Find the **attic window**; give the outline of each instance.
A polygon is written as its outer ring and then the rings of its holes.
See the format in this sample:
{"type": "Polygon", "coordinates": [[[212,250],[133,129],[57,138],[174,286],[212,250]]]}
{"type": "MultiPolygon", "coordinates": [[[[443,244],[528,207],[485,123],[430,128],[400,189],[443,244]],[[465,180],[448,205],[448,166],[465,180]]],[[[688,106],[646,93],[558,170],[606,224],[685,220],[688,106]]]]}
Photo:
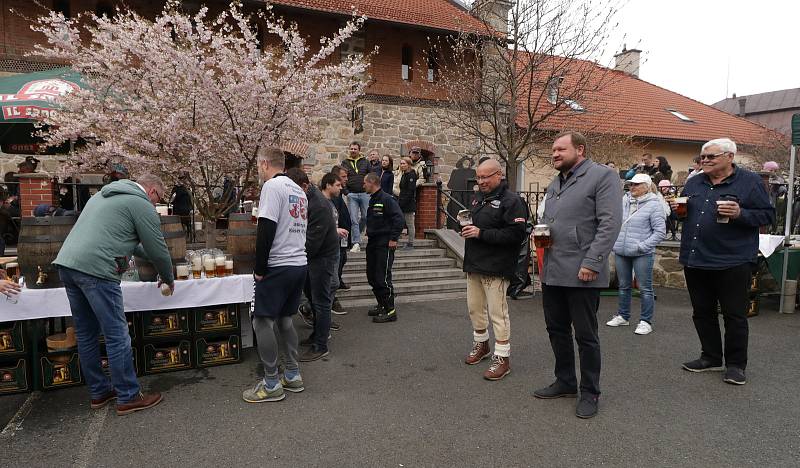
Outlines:
{"type": "Polygon", "coordinates": [[[565,99],[563,102],[573,110],[577,112],[585,112],[586,110],[580,103],[574,100],[569,99],[565,99]]]}
{"type": "Polygon", "coordinates": [[[672,109],[666,109],[668,112],[682,121],[687,122],[693,122],[695,121],[684,114],[676,110],[672,109]]]}

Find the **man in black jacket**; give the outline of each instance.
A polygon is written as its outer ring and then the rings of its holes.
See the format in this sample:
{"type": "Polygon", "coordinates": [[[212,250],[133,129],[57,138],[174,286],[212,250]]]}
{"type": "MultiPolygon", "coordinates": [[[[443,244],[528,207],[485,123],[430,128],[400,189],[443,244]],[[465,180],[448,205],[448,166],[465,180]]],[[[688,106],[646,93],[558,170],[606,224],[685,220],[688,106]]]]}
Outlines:
{"type": "Polygon", "coordinates": [[[351,240],[353,244],[352,252],[360,252],[361,232],[366,222],[368,205],[370,197],[364,190],[364,178],[370,171],[370,163],[361,153],[361,144],[355,141],[350,144],[348,158],[343,161],[341,165],[347,172],[348,175],[346,187],[348,192],[348,206],[351,216],[351,240]]]}
{"type": "Polygon", "coordinates": [[[368,174],[364,179],[364,187],[366,192],[370,194],[369,208],[367,214],[367,229],[370,237],[366,250],[367,278],[378,303],[378,307],[369,311],[369,315],[373,317],[373,322],[378,323],[392,322],[397,320],[394,302],[394,295],[391,275],[391,271],[398,240],[405,224],[402,213],[397,203],[391,195],[383,192],[380,188],[380,178],[374,174],[368,174]]]}
{"type": "Polygon", "coordinates": [[[334,206],[338,212],[338,228],[348,231],[348,236],[342,239],[340,245],[340,256],[338,272],[339,284],[338,289],[348,290],[351,287],[344,282],[342,276],[344,266],[347,260],[347,252],[351,246],[349,234],[352,226],[350,213],[344,198],[347,193],[348,172],[341,166],[335,165],[331,170],[331,174],[335,175],[341,183],[342,189],[340,193],[337,197],[331,198],[334,206]]]}
{"type": "Polygon", "coordinates": [[[315,361],[329,354],[328,344],[331,322],[331,308],[334,290],[332,282],[337,269],[338,259],[339,240],[333,206],[309,180],[305,172],[297,168],[287,170],[287,176],[305,191],[308,199],[306,241],[306,254],[308,265],[308,274],[305,281],[304,293],[309,301],[314,315],[314,330],[310,337],[299,344],[311,347],[298,358],[302,362],[315,361]]]}
{"type": "Polygon", "coordinates": [[[469,313],[473,328],[474,341],[472,350],[465,360],[466,364],[475,365],[490,355],[488,326],[491,319],[496,342],[491,364],[483,377],[488,380],[500,380],[510,372],[510,323],[506,293],[515,269],[520,244],[525,236],[528,211],[519,195],[508,189],[503,179],[503,172],[499,162],[490,158],[478,166],[476,173],[480,192],[472,204],[471,210],[472,224],[462,227],[461,234],[465,241],[465,252],[463,269],[467,274],[467,298],[469,313]]]}

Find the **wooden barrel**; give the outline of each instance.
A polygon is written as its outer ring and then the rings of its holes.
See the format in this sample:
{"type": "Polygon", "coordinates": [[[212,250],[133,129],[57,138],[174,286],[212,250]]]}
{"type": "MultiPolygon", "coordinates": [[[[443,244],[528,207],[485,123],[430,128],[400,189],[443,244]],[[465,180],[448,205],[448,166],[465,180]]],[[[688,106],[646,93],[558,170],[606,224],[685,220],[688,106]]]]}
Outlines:
{"type": "MultiPolygon", "coordinates": [[[[161,216],[161,230],[171,257],[173,272],[173,276],[175,273],[175,266],[177,262],[186,262],[186,235],[181,223],[179,216],[171,215],[169,216],[161,216]]],[[[146,259],[139,257],[134,258],[136,263],[140,281],[154,282],[157,278],[157,272],[153,264],[146,259]]]]}
{"type": "Polygon", "coordinates": [[[56,266],[52,264],[69,233],[77,220],[77,216],[24,217],[21,221],[21,229],[17,247],[20,270],[25,279],[27,287],[34,289],[57,288],[63,286],[56,266]],[[40,267],[47,279],[37,285],[40,267]]]}
{"type": "Polygon", "coordinates": [[[229,223],[227,233],[227,253],[233,256],[235,274],[249,274],[253,273],[255,264],[256,238],[256,227],[252,222],[250,213],[231,213],[229,217],[229,223]]]}

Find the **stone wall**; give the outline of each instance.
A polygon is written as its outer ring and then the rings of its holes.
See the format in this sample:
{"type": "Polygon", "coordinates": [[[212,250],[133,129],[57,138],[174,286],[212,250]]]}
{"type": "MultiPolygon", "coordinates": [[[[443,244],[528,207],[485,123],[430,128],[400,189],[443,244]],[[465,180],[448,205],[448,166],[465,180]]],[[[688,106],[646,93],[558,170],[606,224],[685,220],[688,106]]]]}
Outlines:
{"type": "Polygon", "coordinates": [[[653,271],[653,281],[655,287],[665,287],[685,289],[686,284],[683,272],[683,266],[678,262],[680,243],[678,242],[664,241],[657,248],[653,271]]]}

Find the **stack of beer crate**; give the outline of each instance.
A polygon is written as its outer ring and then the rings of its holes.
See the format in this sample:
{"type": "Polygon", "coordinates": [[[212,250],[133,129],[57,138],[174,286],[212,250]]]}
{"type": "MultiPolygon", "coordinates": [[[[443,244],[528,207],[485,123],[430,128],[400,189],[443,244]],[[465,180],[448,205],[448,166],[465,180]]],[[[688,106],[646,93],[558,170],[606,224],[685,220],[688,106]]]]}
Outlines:
{"type": "Polygon", "coordinates": [[[33,384],[31,373],[31,353],[26,321],[0,322],[0,395],[31,391],[33,384]]]}

